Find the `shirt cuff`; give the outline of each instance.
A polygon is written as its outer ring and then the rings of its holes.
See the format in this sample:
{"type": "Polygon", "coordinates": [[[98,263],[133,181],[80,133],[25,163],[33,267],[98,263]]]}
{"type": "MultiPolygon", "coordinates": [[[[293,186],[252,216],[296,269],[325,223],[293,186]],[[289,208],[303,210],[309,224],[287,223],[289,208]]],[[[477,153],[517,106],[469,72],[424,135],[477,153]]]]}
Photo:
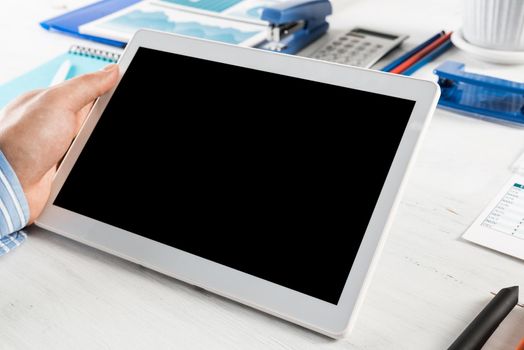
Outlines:
{"type": "Polygon", "coordinates": [[[2,152],[0,150],[0,237],[2,240],[0,244],[0,250],[2,250],[2,242],[5,246],[5,235],[10,240],[9,236],[25,227],[29,219],[29,207],[22,187],[14,171],[2,152]]]}
{"type": "Polygon", "coordinates": [[[0,256],[4,255],[10,251],[14,249],[24,242],[27,237],[26,233],[22,231],[19,231],[14,233],[0,237],[0,256]]]}

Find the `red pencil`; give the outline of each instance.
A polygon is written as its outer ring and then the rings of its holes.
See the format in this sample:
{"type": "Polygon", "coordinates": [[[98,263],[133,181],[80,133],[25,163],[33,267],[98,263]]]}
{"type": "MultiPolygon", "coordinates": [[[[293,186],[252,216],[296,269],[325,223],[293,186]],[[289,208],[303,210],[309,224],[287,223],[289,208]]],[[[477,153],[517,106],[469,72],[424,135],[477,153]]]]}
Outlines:
{"type": "Polygon", "coordinates": [[[516,349],[517,350],[524,350],[524,337],[520,342],[516,349]]]}
{"type": "Polygon", "coordinates": [[[443,43],[450,38],[452,32],[449,32],[420,51],[389,72],[393,73],[400,74],[432,51],[438,47],[443,43]]]}

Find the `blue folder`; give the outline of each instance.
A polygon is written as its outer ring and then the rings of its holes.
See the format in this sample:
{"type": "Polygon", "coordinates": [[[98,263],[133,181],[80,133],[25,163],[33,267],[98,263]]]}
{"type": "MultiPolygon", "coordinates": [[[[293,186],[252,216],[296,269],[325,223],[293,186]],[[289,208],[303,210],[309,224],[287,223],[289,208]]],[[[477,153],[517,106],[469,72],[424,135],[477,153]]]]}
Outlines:
{"type": "Polygon", "coordinates": [[[143,0],[103,0],[90,5],[89,5],[65,14],[42,22],[40,24],[44,29],[57,31],[74,36],[94,41],[109,45],[120,47],[124,47],[126,43],[100,37],[82,34],[78,32],[80,26],[98,19],[125,8],[143,0]]]}
{"type": "Polygon", "coordinates": [[[520,126],[524,126],[524,83],[506,80],[489,76],[467,72],[463,63],[452,61],[446,61],[436,68],[434,72],[438,77],[438,83],[441,89],[441,96],[439,102],[439,106],[459,113],[493,120],[520,126]]]}

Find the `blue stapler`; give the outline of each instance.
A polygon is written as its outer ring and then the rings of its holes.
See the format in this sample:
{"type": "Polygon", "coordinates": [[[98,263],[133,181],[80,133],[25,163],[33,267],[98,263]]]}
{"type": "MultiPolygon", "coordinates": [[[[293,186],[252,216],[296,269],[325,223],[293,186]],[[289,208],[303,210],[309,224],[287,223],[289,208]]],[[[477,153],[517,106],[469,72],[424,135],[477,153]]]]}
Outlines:
{"type": "Polygon", "coordinates": [[[435,69],[434,72],[438,77],[438,82],[441,88],[441,96],[439,102],[439,106],[474,116],[488,118],[507,123],[511,123],[524,126],[524,83],[516,82],[483,75],[465,72],[465,64],[452,61],[446,61],[435,69]]]}
{"type": "Polygon", "coordinates": [[[291,54],[294,54],[324,34],[328,29],[329,25],[326,21],[326,17],[332,13],[332,7],[329,0],[290,0],[274,6],[264,8],[261,16],[261,20],[269,22],[268,35],[266,41],[260,44],[259,48],[291,54]]]}

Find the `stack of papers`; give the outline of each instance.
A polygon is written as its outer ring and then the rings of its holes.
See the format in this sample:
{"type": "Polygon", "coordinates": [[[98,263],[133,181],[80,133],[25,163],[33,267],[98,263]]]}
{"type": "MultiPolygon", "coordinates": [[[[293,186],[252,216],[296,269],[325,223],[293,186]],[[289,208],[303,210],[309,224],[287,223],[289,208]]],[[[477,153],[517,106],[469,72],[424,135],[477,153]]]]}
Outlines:
{"type": "Polygon", "coordinates": [[[268,24],[260,19],[263,7],[282,2],[284,0],[146,0],[79,27],[79,33],[107,38],[123,42],[128,42],[136,31],[142,28],[155,30],[245,46],[255,46],[265,39],[268,24]]]}

